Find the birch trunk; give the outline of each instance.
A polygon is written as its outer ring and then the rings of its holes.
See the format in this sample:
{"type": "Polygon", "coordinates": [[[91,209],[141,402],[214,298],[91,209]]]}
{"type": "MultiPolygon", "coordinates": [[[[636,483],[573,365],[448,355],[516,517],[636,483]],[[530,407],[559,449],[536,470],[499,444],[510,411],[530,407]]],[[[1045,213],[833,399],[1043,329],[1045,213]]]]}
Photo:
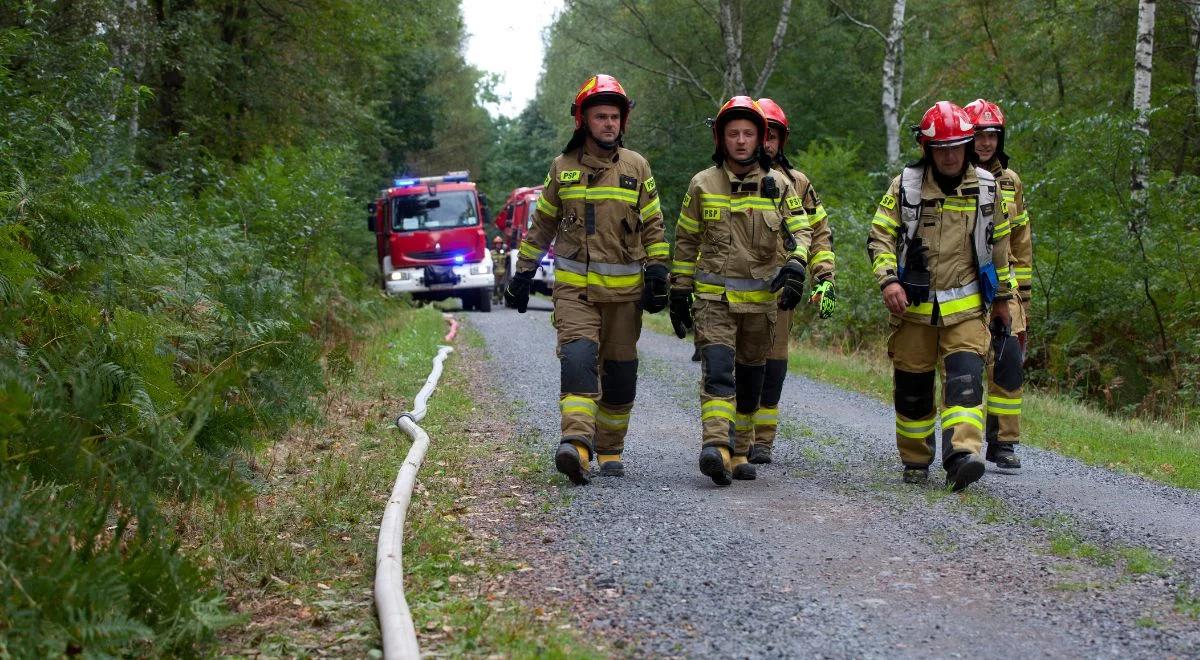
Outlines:
{"type": "Polygon", "coordinates": [[[893,7],[892,18],[885,40],[885,53],[882,72],[882,90],[881,107],[885,128],[887,142],[886,146],[889,171],[897,169],[900,163],[900,139],[899,110],[903,89],[903,61],[904,49],[903,34],[906,0],[895,0],[893,7]]]}
{"type": "Polygon", "coordinates": [[[1133,109],[1136,114],[1134,126],[1133,168],[1131,186],[1131,196],[1133,204],[1132,228],[1135,232],[1145,225],[1147,218],[1146,204],[1148,172],[1148,151],[1150,132],[1149,123],[1156,1],[1152,0],[1139,0],[1137,36],[1135,51],[1135,63],[1133,97],[1133,109]]]}
{"type": "Polygon", "coordinates": [[[725,48],[724,100],[736,95],[746,94],[742,65],[742,28],[740,0],[720,0],[720,26],[725,48]]]}
{"type": "Polygon", "coordinates": [[[1196,104],[1196,111],[1197,117],[1200,117],[1200,0],[1192,0],[1189,4],[1190,43],[1196,52],[1196,57],[1195,66],[1193,72],[1193,88],[1196,104]]]}

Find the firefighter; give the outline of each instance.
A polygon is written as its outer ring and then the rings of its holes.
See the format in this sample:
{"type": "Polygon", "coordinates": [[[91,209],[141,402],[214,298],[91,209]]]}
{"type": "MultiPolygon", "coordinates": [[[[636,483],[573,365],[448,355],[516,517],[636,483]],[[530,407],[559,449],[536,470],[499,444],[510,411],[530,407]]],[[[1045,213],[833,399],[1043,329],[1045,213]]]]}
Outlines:
{"type": "MultiPolygon", "coordinates": [[[[806,175],[792,167],[784,152],[789,133],[788,121],[781,107],[773,99],[764,98],[757,100],[767,116],[768,131],[764,149],[774,161],[775,167],[785,174],[802,201],[802,207],[812,230],[809,266],[809,276],[814,285],[809,303],[818,305],[820,319],[831,318],[836,308],[836,296],[833,288],[835,259],[832,249],[832,236],[825,209],[806,175]]],[[[767,357],[764,383],[760,402],[754,417],[754,439],[749,455],[749,462],[755,464],[770,464],[778,423],[778,405],[787,371],[790,334],[793,310],[778,312],[774,340],[767,357]]]]}
{"type": "Polygon", "coordinates": [[[551,241],[555,246],[554,323],[560,367],[561,441],[555,452],[555,467],[577,485],[588,484],[591,457],[596,456],[602,476],[621,476],[625,472],[621,457],[636,390],[638,359],[636,344],[640,335],[642,310],[656,314],[667,306],[669,245],[665,240],[659,196],[648,162],[639,154],[621,146],[632,103],[615,77],[597,74],[582,84],[571,107],[576,131],[549,169],[532,225],[520,246],[517,270],[505,293],[507,304],[522,313],[526,312],[532,278],[551,241]]]}
{"type": "Polygon", "coordinates": [[[988,170],[978,166],[972,146],[975,131],[964,109],[942,100],[925,112],[916,134],[924,155],[895,178],[878,205],[868,236],[868,250],[886,308],[891,312],[888,353],[893,363],[897,444],[905,483],[924,483],[934,456],[935,399],[934,394],[935,368],[941,367],[943,384],[942,438],[941,449],[947,484],[958,492],[980,478],[986,470],[981,450],[984,427],[982,378],[989,349],[988,304],[992,323],[1000,333],[1012,327],[1008,304],[1012,294],[1008,280],[998,278],[998,271],[1008,266],[1008,221],[997,210],[996,180],[988,170]]]}
{"type": "Polygon", "coordinates": [[[699,462],[700,471],[719,485],[729,485],[733,479],[755,479],[755,467],[747,461],[754,434],[753,418],[762,393],[767,355],[771,346],[778,309],[791,310],[801,301],[811,233],[799,196],[785,174],[772,168],[772,160],[763,149],[768,122],[758,103],[745,96],[735,96],[722,106],[713,123],[714,166],[694,175],[685,194],[677,226],[670,298],[670,316],[676,333],[681,339],[694,321],[696,342],[701,354],[701,409],[702,445],[699,462]]]}
{"type": "Polygon", "coordinates": [[[1011,334],[994,337],[986,404],[985,436],[987,441],[986,460],[1005,470],[1016,470],[1022,466],[1014,448],[1019,441],[1024,359],[1026,349],[1033,260],[1032,238],[1021,179],[1013,170],[1008,168],[1009,158],[1004,149],[1005,135],[1005,117],[998,105],[978,98],[964,108],[975,127],[975,149],[981,164],[995,176],[1001,196],[1000,206],[1010,226],[1009,244],[1011,269],[1000,274],[1016,284],[1016,294],[1008,306],[1013,320],[1011,334]]]}
{"type": "Polygon", "coordinates": [[[494,285],[493,290],[493,302],[501,302],[507,283],[507,250],[502,236],[498,235],[493,237],[491,254],[493,262],[494,285]]]}

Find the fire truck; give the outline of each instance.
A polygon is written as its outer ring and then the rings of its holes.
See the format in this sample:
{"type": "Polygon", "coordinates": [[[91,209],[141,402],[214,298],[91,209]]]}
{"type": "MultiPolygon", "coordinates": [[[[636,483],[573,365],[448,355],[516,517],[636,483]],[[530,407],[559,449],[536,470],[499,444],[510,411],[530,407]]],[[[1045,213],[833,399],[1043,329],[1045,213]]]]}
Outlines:
{"type": "Polygon", "coordinates": [[[494,284],[493,261],[486,243],[486,197],[479,193],[465,170],[440,176],[395,179],[392,186],[382,190],[378,199],[368,205],[368,228],[376,235],[378,256],[383,288],[390,294],[409,294],[417,301],[433,301],[456,297],[461,299],[464,310],[491,311],[491,294],[494,284]]]}
{"type": "MultiPolygon", "coordinates": [[[[520,244],[533,224],[535,207],[544,187],[540,185],[533,187],[523,187],[514,189],[507,199],[501,211],[496,214],[495,225],[505,239],[507,263],[496,267],[506,269],[509,279],[516,271],[520,244]]],[[[536,293],[550,294],[554,283],[553,244],[544,256],[534,277],[532,290],[536,293]]]]}

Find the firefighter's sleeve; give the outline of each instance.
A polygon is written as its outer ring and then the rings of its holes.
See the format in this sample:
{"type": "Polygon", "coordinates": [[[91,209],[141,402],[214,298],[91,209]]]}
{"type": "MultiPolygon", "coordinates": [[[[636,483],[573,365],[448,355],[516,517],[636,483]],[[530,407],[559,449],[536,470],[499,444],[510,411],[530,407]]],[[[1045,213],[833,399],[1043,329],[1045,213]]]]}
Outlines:
{"type": "Polygon", "coordinates": [[[559,197],[559,184],[556,174],[556,169],[553,165],[545,181],[543,191],[536,204],[533,222],[520,246],[517,268],[517,272],[535,271],[539,266],[542,258],[556,235],[561,214],[561,201],[559,197]]]}
{"type": "Polygon", "coordinates": [[[807,189],[803,191],[802,198],[803,207],[809,218],[809,222],[812,227],[812,242],[810,250],[809,272],[813,281],[817,282],[834,279],[835,271],[835,257],[832,244],[832,232],[830,227],[826,210],[810,182],[807,189]]]}
{"type": "Polygon", "coordinates": [[[783,192],[783,220],[787,230],[792,236],[795,242],[795,246],[787,255],[788,260],[794,259],[806,266],[810,260],[810,249],[812,244],[813,228],[811,223],[812,217],[805,211],[801,197],[796,190],[789,184],[783,192]]]}
{"type": "Polygon", "coordinates": [[[647,256],[647,265],[657,263],[665,266],[670,256],[670,245],[666,242],[663,218],[660,206],[660,198],[656,183],[647,165],[639,195],[638,206],[641,222],[641,237],[647,256]]]}
{"type": "Polygon", "coordinates": [[[680,213],[676,223],[675,244],[671,272],[672,287],[690,289],[694,287],[694,279],[702,231],[700,223],[702,218],[699,186],[694,178],[682,200],[680,213]]]}
{"type": "Polygon", "coordinates": [[[900,233],[902,226],[899,204],[899,193],[900,177],[896,177],[892,182],[887,192],[879,201],[868,233],[867,242],[868,256],[872,263],[872,268],[878,284],[881,289],[894,282],[899,282],[897,257],[900,233]]]}
{"type": "Polygon", "coordinates": [[[1022,181],[1014,174],[1014,200],[1009,203],[1009,212],[1011,231],[1009,239],[1010,261],[1013,265],[1015,278],[1022,302],[1028,304],[1031,298],[1033,266],[1033,256],[1032,235],[1027,207],[1025,205],[1022,181]]]}

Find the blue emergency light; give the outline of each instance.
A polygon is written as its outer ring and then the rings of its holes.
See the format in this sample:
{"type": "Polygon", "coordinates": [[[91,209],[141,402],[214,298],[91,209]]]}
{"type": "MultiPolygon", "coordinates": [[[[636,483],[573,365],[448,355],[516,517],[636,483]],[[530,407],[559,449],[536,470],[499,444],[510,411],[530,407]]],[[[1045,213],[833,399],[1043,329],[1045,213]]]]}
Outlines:
{"type": "Polygon", "coordinates": [[[419,179],[415,178],[398,178],[394,180],[394,187],[400,187],[413,186],[419,184],[419,179]]]}
{"type": "Polygon", "coordinates": [[[456,255],[454,258],[454,262],[457,264],[463,264],[465,260],[463,255],[456,255]]]}

